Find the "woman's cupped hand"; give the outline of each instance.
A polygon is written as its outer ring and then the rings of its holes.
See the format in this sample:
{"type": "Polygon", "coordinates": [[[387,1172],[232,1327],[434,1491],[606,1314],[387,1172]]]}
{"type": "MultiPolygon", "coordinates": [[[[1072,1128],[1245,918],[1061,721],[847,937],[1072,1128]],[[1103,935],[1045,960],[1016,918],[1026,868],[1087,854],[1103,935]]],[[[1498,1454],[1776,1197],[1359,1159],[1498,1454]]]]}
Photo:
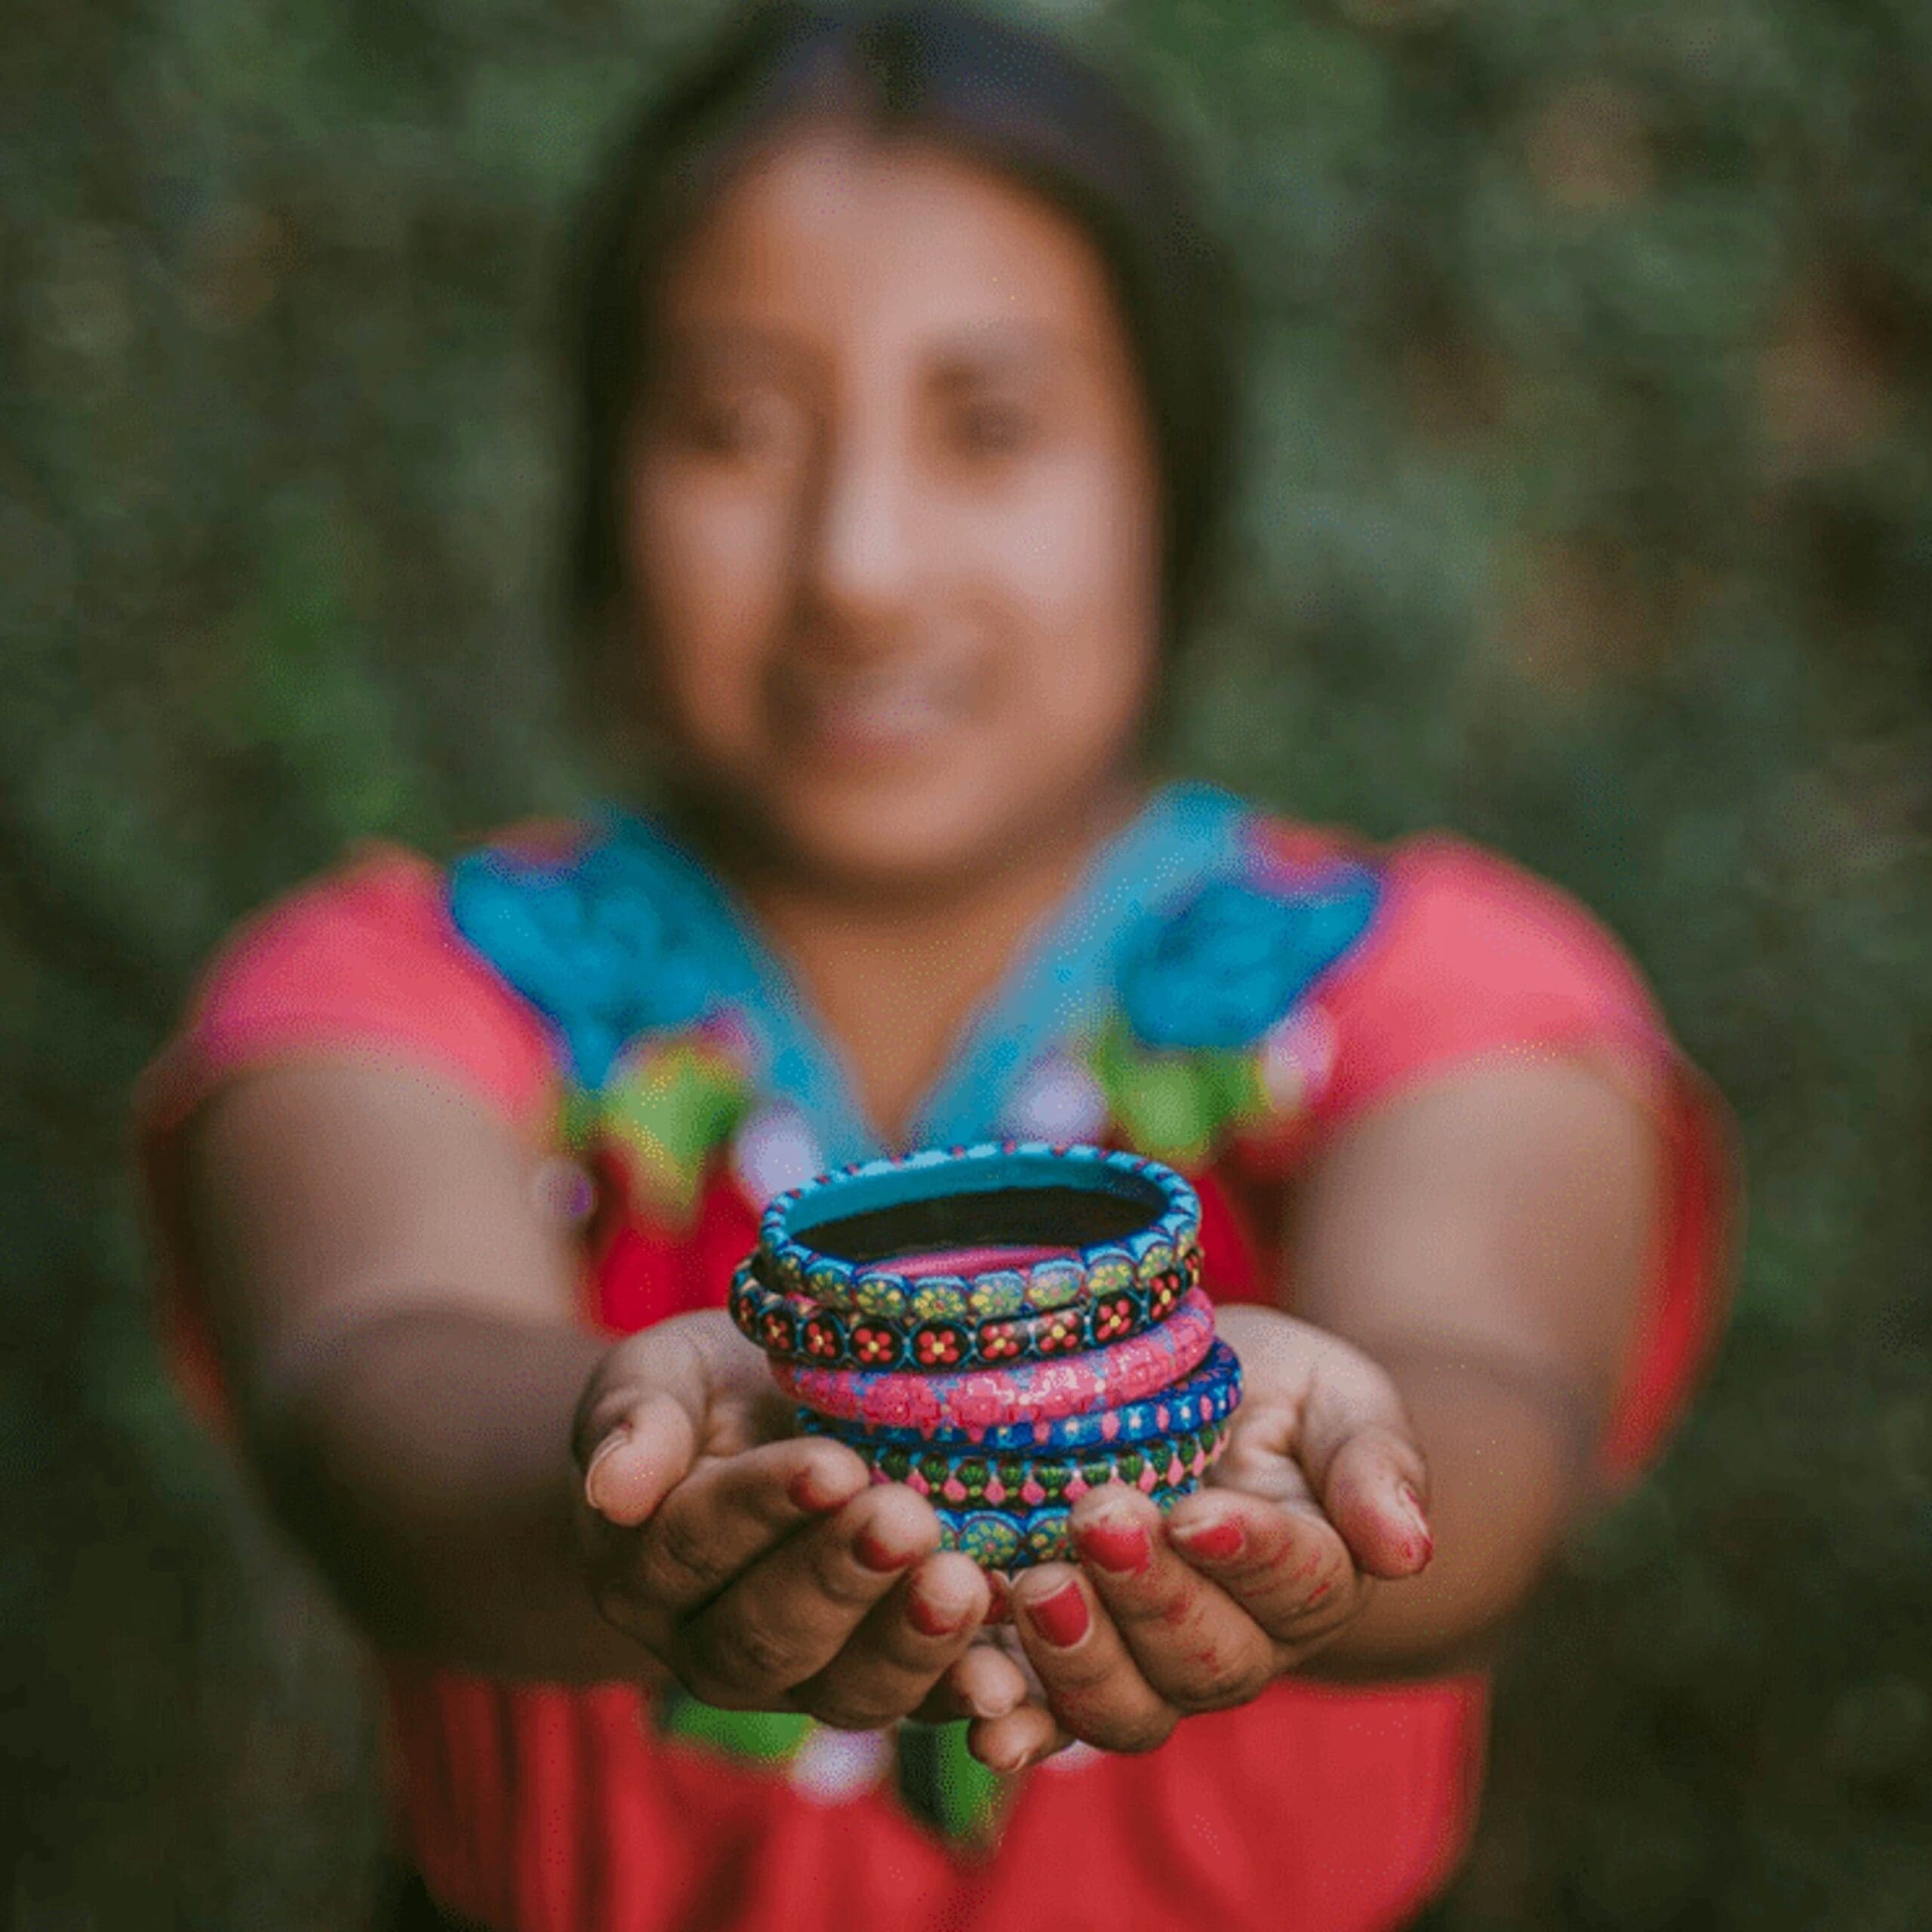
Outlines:
{"type": "Polygon", "coordinates": [[[840,1728],[873,1728],[910,1715],[995,1720],[1018,1708],[1028,1692],[1024,1671],[1011,1655],[974,1641],[992,1609],[992,1586],[969,1557],[939,1550],[940,1523],[930,1504],[903,1484],[875,1484],[859,1455],[835,1441],[792,1435],[792,1412],[773,1385],[764,1358],[719,1313],[672,1318],[613,1346],[586,1385],[574,1422],[574,1451],[583,1478],[580,1515],[591,1589],[601,1614],[700,1699],[722,1709],[801,1711],[840,1728]]]}
{"type": "Polygon", "coordinates": [[[1075,1740],[1115,1751],[1146,1751],[1163,1743],[1184,1715],[1240,1705],[1343,1635],[1383,1581],[1414,1577],[1430,1559],[1426,1466],[1395,1385],[1366,1355],[1325,1331],[1266,1309],[1228,1308],[1218,1312],[1219,1330],[1242,1362],[1244,1392],[1226,1452],[1204,1487],[1165,1514],[1140,1492],[1113,1484],[1081,1498],[1071,1521],[1079,1563],[1042,1565],[1017,1579],[1011,1592],[1014,1629],[1037,1681],[1026,1702],[973,1727],[971,1748],[989,1765],[1010,1771],[1075,1740]]]}
{"type": "Polygon", "coordinates": [[[967,1556],[939,1551],[939,1522],[929,1503],[903,1485],[874,1484],[856,1452],[829,1438],[798,1436],[761,1356],[720,1314],[678,1317],[614,1346],[584,1390],[574,1429],[590,1585],[602,1614],[697,1696],[721,1708],[799,1710],[840,1727],[876,1727],[906,1716],[971,1718],[974,1753],[995,1769],[1013,1771],[1075,1740],[1122,1752],[1153,1749],[1186,1715],[1241,1704],[1344,1633],[1383,1581],[1414,1576],[1429,1562],[1426,1466],[1394,1384],[1364,1355],[1324,1331],[1267,1309],[1223,1309],[1220,1331],[1242,1361],[1245,1394],[1226,1453],[1204,1487],[1165,1514],[1140,1492],[1112,1484],[1082,1497],[1072,1517],[1078,1563],[1050,1564],[1023,1574],[1011,1589],[1011,1630],[985,1642],[995,1588],[967,1556]]]}

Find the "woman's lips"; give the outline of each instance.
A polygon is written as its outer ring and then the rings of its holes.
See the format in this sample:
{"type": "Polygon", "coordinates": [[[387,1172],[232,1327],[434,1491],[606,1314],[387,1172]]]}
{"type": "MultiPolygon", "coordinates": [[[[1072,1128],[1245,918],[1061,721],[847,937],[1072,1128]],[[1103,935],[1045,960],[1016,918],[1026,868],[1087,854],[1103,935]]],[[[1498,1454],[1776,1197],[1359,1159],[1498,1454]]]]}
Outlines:
{"type": "Polygon", "coordinates": [[[926,749],[958,728],[969,715],[969,679],[952,667],[893,665],[851,672],[795,673],[786,681],[783,708],[789,736],[811,747],[848,758],[898,757],[926,749]]]}

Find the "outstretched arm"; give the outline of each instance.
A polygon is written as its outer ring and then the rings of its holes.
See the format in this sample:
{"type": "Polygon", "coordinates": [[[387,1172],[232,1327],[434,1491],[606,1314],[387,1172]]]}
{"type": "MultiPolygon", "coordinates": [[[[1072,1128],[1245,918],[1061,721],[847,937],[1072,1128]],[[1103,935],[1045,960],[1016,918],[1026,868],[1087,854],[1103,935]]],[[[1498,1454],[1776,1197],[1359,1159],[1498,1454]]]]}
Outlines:
{"type": "MultiPolygon", "coordinates": [[[[874,1487],[852,1451],[824,1439],[766,1440],[772,1389],[763,1360],[720,1315],[684,1316],[614,1345],[582,1325],[568,1242],[537,1204],[534,1156],[500,1120],[451,1082],[364,1060],[320,1058],[236,1079],[191,1122],[186,1166],[194,1241],[245,1442],[282,1519],[316,1559],[361,1626],[383,1646],[511,1676],[648,1681],[668,1668],[713,1703],[808,1710],[838,1722],[878,1724],[915,1706],[971,1639],[989,1602],[985,1580],[964,1557],[937,1552],[938,1524],[928,1505],[903,1487],[874,1487]]],[[[982,1708],[1003,1708],[1020,1694],[1011,1665],[989,1653],[966,1667],[982,1708]]]]}

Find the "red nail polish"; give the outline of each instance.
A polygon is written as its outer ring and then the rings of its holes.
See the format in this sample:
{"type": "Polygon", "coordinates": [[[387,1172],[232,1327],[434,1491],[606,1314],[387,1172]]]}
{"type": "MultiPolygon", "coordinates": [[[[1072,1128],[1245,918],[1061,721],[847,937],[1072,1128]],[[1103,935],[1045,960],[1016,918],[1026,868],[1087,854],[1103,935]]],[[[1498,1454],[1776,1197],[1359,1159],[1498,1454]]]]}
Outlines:
{"type": "Polygon", "coordinates": [[[1403,1483],[1399,1492],[1411,1518],[1415,1533],[1407,1553],[1411,1559],[1420,1566],[1427,1563],[1433,1554],[1433,1537],[1417,1493],[1411,1484],[1403,1483]]]}
{"type": "Polygon", "coordinates": [[[1011,1587],[1004,1573],[995,1571],[986,1573],[992,1601],[984,1622],[989,1626],[1010,1623],[1011,1614],[1011,1587]]]}
{"type": "Polygon", "coordinates": [[[1076,1539],[1081,1555],[1104,1571],[1118,1574],[1137,1574],[1146,1569],[1151,1560],[1151,1544],[1145,1527],[1139,1524],[1103,1520],[1078,1531],[1076,1539]]]}
{"type": "Polygon", "coordinates": [[[1028,1614],[1036,1628],[1051,1645],[1062,1648],[1070,1647],[1083,1638],[1089,1626],[1089,1612],[1078,1583],[1071,1580],[1045,1598],[1028,1604],[1028,1614]]]}
{"type": "Polygon", "coordinates": [[[938,1607],[915,1593],[909,1597],[906,1607],[907,1620],[918,1632],[930,1638],[940,1638],[955,1635],[968,1620],[966,1611],[938,1607]]]}
{"type": "Polygon", "coordinates": [[[829,1494],[823,1472],[814,1466],[798,1472],[788,1481],[786,1494],[795,1507],[810,1512],[822,1513],[838,1506],[845,1500],[843,1494],[829,1494]]]}
{"type": "Polygon", "coordinates": [[[879,1574],[889,1574],[909,1567],[918,1560],[918,1552],[915,1550],[898,1550],[892,1548],[872,1529],[863,1530],[854,1540],[854,1549],[860,1563],[868,1568],[879,1574]]]}
{"type": "Polygon", "coordinates": [[[1175,1539],[1186,1553],[1214,1561],[1228,1561],[1239,1557],[1245,1546],[1244,1529],[1237,1520],[1228,1518],[1197,1527],[1190,1527],[1175,1532],[1175,1539]]]}

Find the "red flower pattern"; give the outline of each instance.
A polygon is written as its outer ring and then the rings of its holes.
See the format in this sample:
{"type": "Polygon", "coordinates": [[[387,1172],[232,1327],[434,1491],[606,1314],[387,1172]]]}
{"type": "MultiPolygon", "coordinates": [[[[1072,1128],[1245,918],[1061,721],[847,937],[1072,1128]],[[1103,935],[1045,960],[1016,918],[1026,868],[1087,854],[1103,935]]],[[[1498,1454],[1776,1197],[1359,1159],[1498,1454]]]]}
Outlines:
{"type": "Polygon", "coordinates": [[[1020,1353],[1022,1343],[1014,1324],[998,1321],[983,1324],[978,1332],[978,1352],[983,1360],[992,1362],[1014,1359],[1020,1353]]]}

